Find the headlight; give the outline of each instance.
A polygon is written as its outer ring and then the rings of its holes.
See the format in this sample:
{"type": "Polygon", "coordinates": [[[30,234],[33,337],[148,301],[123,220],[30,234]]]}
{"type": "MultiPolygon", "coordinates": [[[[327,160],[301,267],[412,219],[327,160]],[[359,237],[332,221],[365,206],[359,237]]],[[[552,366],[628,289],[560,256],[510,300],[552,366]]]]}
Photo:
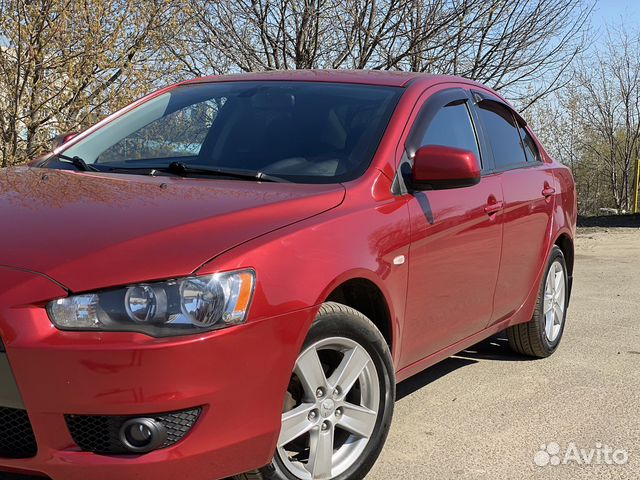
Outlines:
{"type": "Polygon", "coordinates": [[[50,302],[47,306],[49,317],[57,328],[64,330],[133,331],[158,337],[188,334],[218,329],[245,323],[255,286],[255,272],[251,269],[204,276],[197,276],[155,283],[137,284],[122,288],[72,296],[50,302]]]}

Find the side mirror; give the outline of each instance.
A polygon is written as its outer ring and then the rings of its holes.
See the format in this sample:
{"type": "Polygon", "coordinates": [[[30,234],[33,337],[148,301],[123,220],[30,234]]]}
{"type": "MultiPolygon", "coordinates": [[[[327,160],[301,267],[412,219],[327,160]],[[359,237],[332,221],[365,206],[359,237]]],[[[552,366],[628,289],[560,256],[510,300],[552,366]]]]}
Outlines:
{"type": "Polygon", "coordinates": [[[412,187],[417,190],[463,188],[480,183],[481,174],[480,167],[478,160],[473,152],[445,146],[433,145],[420,147],[415,153],[412,171],[412,187]]]}
{"type": "Polygon", "coordinates": [[[80,133],[78,132],[65,132],[54,137],[51,141],[51,146],[52,150],[54,150],[70,140],[75,137],[80,133]]]}

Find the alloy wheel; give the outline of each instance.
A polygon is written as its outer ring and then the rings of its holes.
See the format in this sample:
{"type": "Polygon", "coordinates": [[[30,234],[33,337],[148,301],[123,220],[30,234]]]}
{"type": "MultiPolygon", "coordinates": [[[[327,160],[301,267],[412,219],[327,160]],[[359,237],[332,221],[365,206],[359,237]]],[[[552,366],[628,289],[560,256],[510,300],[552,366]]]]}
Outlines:
{"type": "Polygon", "coordinates": [[[566,302],[565,272],[562,264],[556,260],[551,265],[548,272],[545,285],[543,312],[545,320],[545,335],[550,343],[555,342],[561,332],[564,319],[565,306],[566,302]]]}
{"type": "Polygon", "coordinates": [[[277,446],[278,456],[292,475],[302,480],[321,480],[333,478],[345,472],[360,458],[375,430],[380,408],[380,381],[374,363],[366,349],[351,339],[340,337],[333,337],[316,342],[301,353],[297,360],[288,394],[288,406],[282,416],[282,427],[277,446]]]}

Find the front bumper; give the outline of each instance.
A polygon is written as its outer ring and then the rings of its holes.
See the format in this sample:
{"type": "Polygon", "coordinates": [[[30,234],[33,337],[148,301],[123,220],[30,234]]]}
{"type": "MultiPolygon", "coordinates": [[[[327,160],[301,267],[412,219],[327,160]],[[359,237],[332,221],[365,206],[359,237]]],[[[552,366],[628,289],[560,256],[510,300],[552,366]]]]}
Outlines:
{"type": "Polygon", "coordinates": [[[43,307],[45,301],[67,294],[59,286],[39,275],[0,267],[0,336],[4,342],[8,359],[37,440],[38,454],[28,459],[0,458],[0,471],[39,473],[56,480],[90,480],[167,479],[214,480],[263,466],[271,460],[279,431],[284,395],[295,360],[316,310],[308,309],[200,336],[157,339],[138,334],[122,333],[64,332],[53,327],[43,307]],[[189,434],[173,446],[143,455],[100,455],[81,451],[72,439],[64,415],[141,415],[190,409],[202,406],[202,414],[189,434]]]}

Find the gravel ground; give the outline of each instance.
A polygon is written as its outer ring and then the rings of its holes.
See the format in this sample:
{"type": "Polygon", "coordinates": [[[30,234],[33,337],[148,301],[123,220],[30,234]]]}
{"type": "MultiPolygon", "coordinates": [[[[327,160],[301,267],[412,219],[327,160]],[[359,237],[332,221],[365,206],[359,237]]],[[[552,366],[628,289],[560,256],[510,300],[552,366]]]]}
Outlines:
{"type": "Polygon", "coordinates": [[[486,342],[441,363],[399,385],[399,394],[393,426],[383,453],[367,480],[413,479],[462,480],[589,479],[640,479],[640,229],[610,228],[581,229],[577,241],[574,289],[562,345],[553,356],[544,360],[529,360],[512,355],[501,339],[486,342]],[[578,464],[577,457],[582,449],[586,455],[595,448],[591,464],[578,464]],[[607,465],[603,460],[613,458],[604,446],[618,451],[615,459],[624,465],[607,465]],[[559,461],[560,465],[537,466],[542,463],[559,461]]]}

